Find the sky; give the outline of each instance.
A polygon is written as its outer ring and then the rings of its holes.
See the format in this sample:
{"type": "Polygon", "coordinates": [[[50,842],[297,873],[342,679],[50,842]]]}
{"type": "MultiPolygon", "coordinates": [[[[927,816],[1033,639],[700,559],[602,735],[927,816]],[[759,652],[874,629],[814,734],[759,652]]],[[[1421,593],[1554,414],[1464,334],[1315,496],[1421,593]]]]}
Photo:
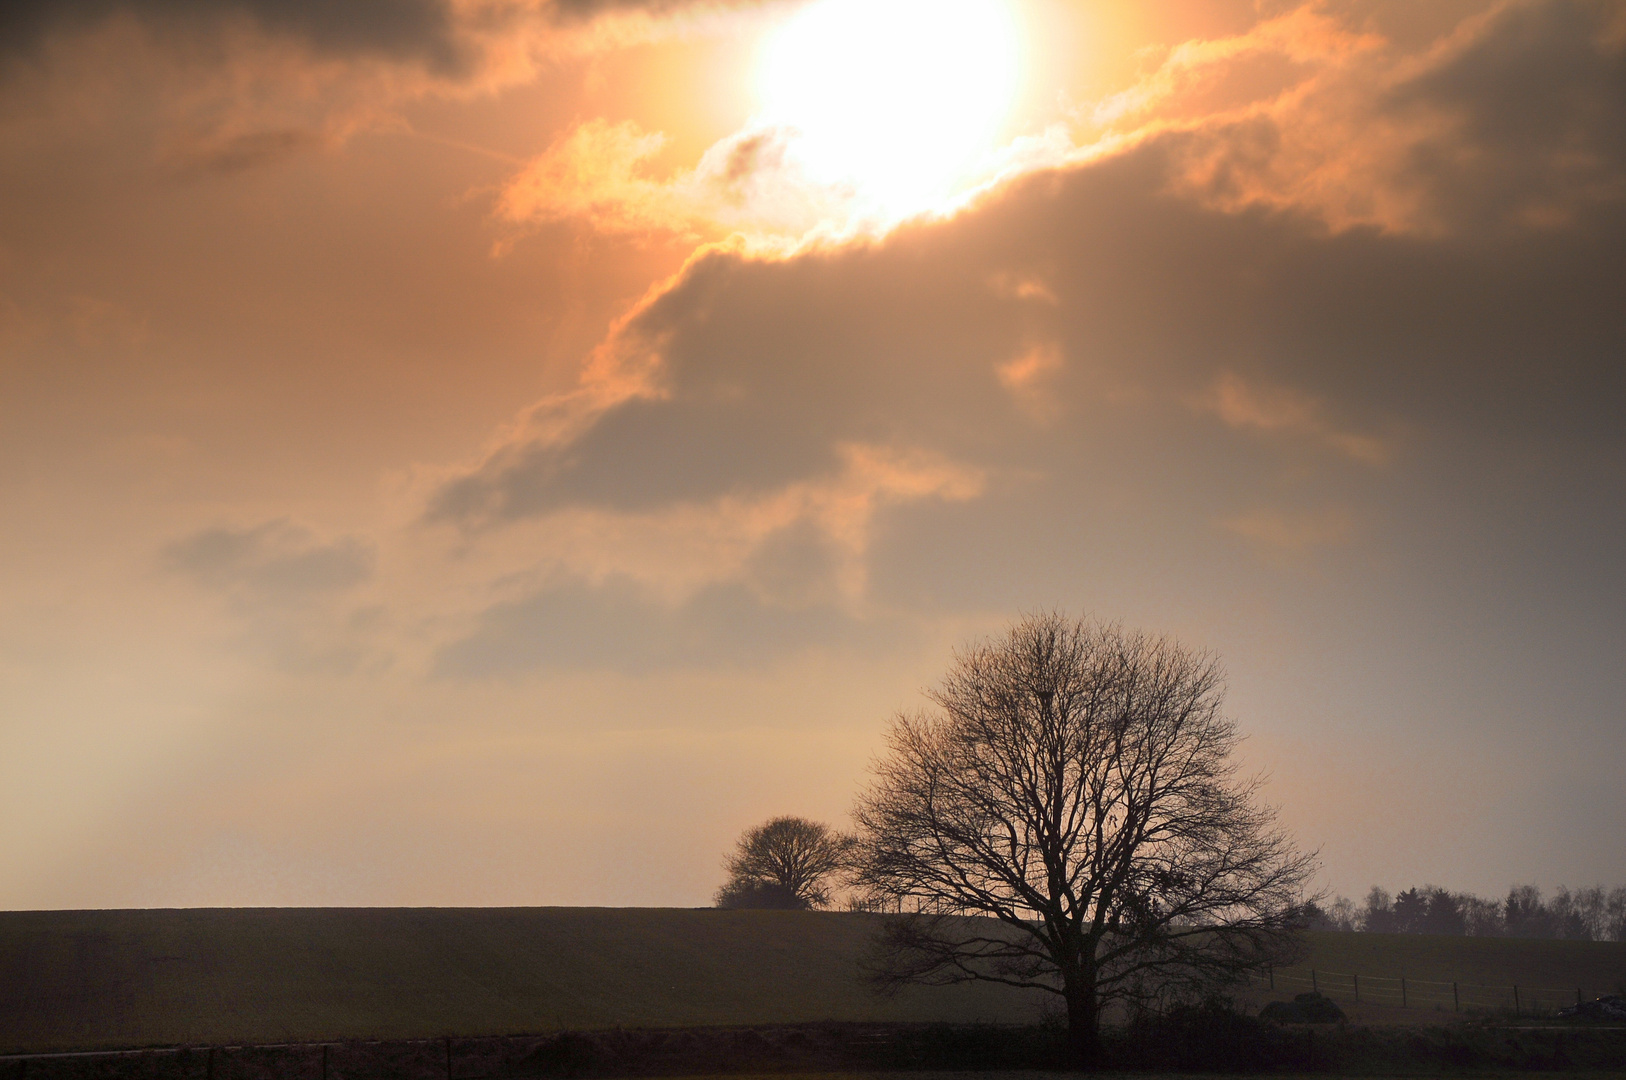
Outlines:
{"type": "Polygon", "coordinates": [[[0,908],[310,905],[706,905],[738,833],[779,813],[843,824],[894,713],[919,707],[958,649],[1040,609],[1121,621],[1221,656],[1248,773],[1338,894],[1426,883],[1497,896],[1513,884],[1626,884],[1626,19],[1626,4],[1572,0],[1213,0],[329,0],[26,0],[0,13],[0,866],[0,908]]]}

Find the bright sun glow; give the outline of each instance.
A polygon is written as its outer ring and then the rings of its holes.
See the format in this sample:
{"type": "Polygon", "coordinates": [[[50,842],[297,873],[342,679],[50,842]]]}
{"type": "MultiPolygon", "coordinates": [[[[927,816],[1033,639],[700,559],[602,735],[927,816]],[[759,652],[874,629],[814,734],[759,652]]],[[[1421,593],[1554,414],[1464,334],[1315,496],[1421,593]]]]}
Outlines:
{"type": "Polygon", "coordinates": [[[862,200],[886,212],[908,212],[930,207],[962,185],[991,150],[1015,99],[1019,74],[1018,37],[1012,14],[1003,0],[818,0],[799,13],[770,40],[761,58],[758,80],[765,122],[794,129],[793,155],[814,180],[854,186],[862,200]]]}

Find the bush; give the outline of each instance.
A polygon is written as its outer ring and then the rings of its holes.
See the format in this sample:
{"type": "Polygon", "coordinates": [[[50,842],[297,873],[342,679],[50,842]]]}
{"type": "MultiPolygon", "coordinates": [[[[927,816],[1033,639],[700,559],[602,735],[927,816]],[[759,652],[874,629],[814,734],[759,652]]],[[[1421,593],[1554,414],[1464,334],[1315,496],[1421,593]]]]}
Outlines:
{"type": "Polygon", "coordinates": [[[1260,1013],[1260,1019],[1279,1023],[1336,1023],[1345,1021],[1346,1016],[1336,1003],[1318,992],[1308,992],[1297,995],[1292,1002],[1274,1001],[1267,1004],[1260,1013]]]}
{"type": "Polygon", "coordinates": [[[1110,1059],[1121,1066],[1247,1072],[1269,1069],[1289,1059],[1288,1048],[1280,1032],[1237,1010],[1229,1000],[1212,998],[1199,1004],[1176,1006],[1161,1014],[1142,1014],[1109,1040],[1110,1059]]]}

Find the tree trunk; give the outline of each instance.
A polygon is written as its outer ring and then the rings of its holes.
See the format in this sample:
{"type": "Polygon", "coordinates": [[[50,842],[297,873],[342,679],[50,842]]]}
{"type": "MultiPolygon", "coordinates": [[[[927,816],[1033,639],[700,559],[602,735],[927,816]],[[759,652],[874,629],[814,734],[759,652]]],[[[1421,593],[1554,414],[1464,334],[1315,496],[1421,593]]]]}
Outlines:
{"type": "Polygon", "coordinates": [[[1101,1047],[1099,1033],[1099,1008],[1093,979],[1081,975],[1065,980],[1064,995],[1067,1004],[1068,1022],[1068,1047],[1071,1066],[1082,1069],[1093,1069],[1101,1063],[1101,1047]]]}

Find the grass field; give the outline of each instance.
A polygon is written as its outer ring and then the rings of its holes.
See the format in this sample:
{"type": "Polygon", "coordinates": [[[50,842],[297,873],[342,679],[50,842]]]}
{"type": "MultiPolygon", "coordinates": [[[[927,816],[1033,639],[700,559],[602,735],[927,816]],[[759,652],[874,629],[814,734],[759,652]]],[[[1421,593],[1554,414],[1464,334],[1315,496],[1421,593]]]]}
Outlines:
{"type": "Polygon", "coordinates": [[[1616,992],[1626,977],[1626,943],[1358,933],[1319,933],[1310,935],[1311,953],[1305,963],[1290,970],[1304,973],[1313,965],[1323,970],[1360,973],[1364,975],[1467,982],[1492,985],[1520,983],[1526,986],[1586,987],[1591,993],[1616,992]]]}
{"type": "Polygon", "coordinates": [[[852,914],[760,911],[535,908],[531,909],[243,909],[0,913],[0,1047],[7,1051],[339,1038],[497,1034],[620,1026],[777,1024],[822,1020],[907,1021],[1029,1021],[1036,1015],[1033,997],[993,986],[915,989],[891,998],[878,997],[862,983],[857,961],[878,917],[852,914]]]}
{"type": "Polygon", "coordinates": [[[1465,1011],[1511,1011],[1515,1003],[1512,987],[1520,987],[1518,1002],[1522,1014],[1550,1014],[1557,1006],[1575,1002],[1577,990],[1587,999],[1606,993],[1626,993],[1626,943],[1379,934],[1321,933],[1310,935],[1310,954],[1302,964],[1279,971],[1274,996],[1256,987],[1249,997],[1260,1002],[1269,997],[1283,998],[1310,988],[1310,971],[1318,969],[1317,985],[1359,1022],[1423,1022],[1425,1012],[1450,1013],[1459,1001],[1465,1011]],[[1352,1002],[1355,987],[1349,975],[1360,976],[1361,1004],[1352,1002]],[[1401,1009],[1400,979],[1407,979],[1406,999],[1410,1008],[1401,1009]],[[1455,996],[1450,983],[1459,983],[1455,996]]]}
{"type": "MultiPolygon", "coordinates": [[[[696,910],[535,908],[531,909],[251,909],[0,913],[0,1049],[11,1052],[160,1045],[494,1034],[611,1027],[785,1024],[816,1021],[1031,1021],[1037,1016],[1038,997],[988,985],[914,989],[887,999],[864,986],[857,963],[878,917],[863,914],[696,910]]],[[[1313,934],[1306,968],[1386,975],[1612,990],[1626,978],[1626,944],[1313,934]]]]}

